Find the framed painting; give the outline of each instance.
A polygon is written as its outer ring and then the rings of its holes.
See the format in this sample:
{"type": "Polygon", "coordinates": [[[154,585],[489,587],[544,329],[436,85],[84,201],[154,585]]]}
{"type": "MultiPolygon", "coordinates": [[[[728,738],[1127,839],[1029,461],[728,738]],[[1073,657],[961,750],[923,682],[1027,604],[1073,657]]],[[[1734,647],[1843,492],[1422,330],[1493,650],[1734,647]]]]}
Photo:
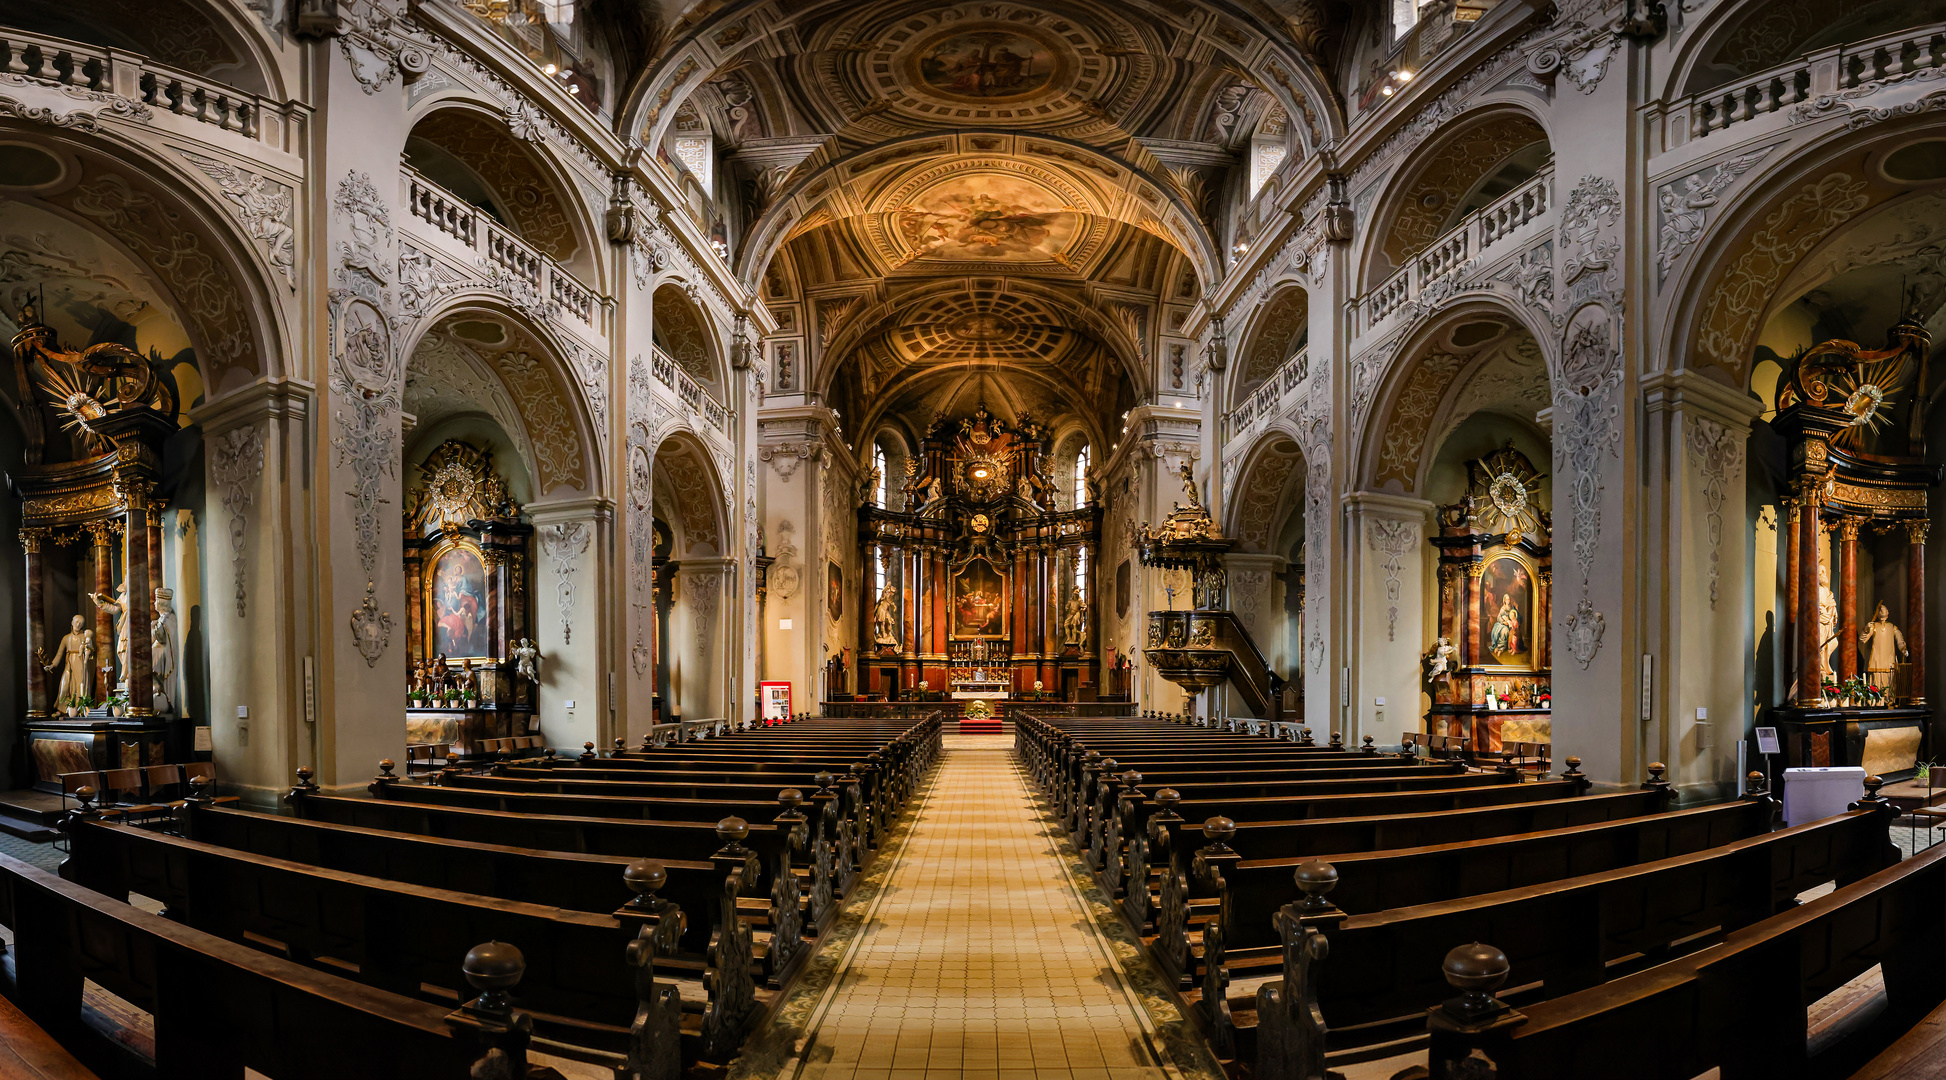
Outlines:
{"type": "Polygon", "coordinates": [[[1480,624],[1485,658],[1491,666],[1505,670],[1535,670],[1533,644],[1534,636],[1539,630],[1535,623],[1535,586],[1533,569],[1524,559],[1512,554],[1489,555],[1480,577],[1480,624]]]}
{"type": "Polygon", "coordinates": [[[488,587],[484,563],[479,549],[469,541],[458,541],[438,549],[430,561],[431,572],[427,576],[425,602],[428,656],[443,655],[453,659],[489,657],[492,643],[488,631],[488,587]]]}
{"type": "Polygon", "coordinates": [[[953,574],[951,600],[951,636],[956,639],[1003,639],[1007,637],[1007,579],[986,559],[975,559],[953,574]]]}
{"type": "Polygon", "coordinates": [[[844,606],[844,579],[842,567],[832,560],[828,563],[827,586],[827,601],[829,617],[835,622],[842,618],[844,606]]]}
{"type": "Polygon", "coordinates": [[[1131,565],[1129,560],[1125,559],[1118,565],[1115,576],[1115,600],[1117,619],[1126,618],[1130,602],[1131,565]]]}

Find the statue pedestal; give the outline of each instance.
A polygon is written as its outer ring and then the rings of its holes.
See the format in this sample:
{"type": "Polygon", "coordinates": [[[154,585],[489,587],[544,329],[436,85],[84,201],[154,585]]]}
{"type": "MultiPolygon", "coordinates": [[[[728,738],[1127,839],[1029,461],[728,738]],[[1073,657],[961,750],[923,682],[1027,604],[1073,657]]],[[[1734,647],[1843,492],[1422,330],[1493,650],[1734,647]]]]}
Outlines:
{"type": "Polygon", "coordinates": [[[1786,766],[1859,766],[1891,782],[1914,776],[1917,759],[1927,755],[1926,736],[1931,714],[1930,708],[1780,708],[1769,710],[1760,723],[1776,725],[1784,742],[1786,766]]]}
{"type": "Polygon", "coordinates": [[[92,717],[72,718],[28,718],[21,723],[33,768],[33,787],[38,790],[57,793],[61,791],[60,774],[167,764],[170,720],[152,716],[135,718],[92,717]]]}

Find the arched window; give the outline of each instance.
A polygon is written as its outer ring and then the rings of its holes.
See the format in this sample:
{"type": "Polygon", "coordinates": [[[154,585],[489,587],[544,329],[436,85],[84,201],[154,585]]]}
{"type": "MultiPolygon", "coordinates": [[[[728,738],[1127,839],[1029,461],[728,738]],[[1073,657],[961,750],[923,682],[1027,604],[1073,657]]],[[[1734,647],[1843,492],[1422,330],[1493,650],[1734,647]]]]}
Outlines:
{"type": "Polygon", "coordinates": [[[1084,445],[1076,454],[1073,483],[1073,505],[1077,510],[1088,504],[1087,479],[1090,462],[1090,449],[1084,445]]]}
{"type": "Polygon", "coordinates": [[[876,477],[874,491],[874,504],[882,508],[886,507],[887,485],[887,458],[882,446],[875,446],[873,453],[873,467],[876,477]]]}

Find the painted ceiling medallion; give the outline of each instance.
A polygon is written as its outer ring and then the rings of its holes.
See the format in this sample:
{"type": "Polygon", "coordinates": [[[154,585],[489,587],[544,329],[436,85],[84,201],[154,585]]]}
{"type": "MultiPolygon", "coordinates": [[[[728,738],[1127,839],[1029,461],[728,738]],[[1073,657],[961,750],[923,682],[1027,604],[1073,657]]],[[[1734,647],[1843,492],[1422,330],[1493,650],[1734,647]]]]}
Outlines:
{"type": "Polygon", "coordinates": [[[1020,27],[1002,24],[976,24],[972,26],[956,26],[935,36],[920,39],[904,54],[902,66],[908,88],[917,95],[952,104],[979,103],[1024,104],[1063,95],[1072,87],[1076,66],[1074,54],[1065,45],[1020,27]]]}
{"type": "Polygon", "coordinates": [[[1011,321],[1000,316],[986,313],[977,313],[962,317],[951,325],[948,332],[954,337],[963,341],[988,342],[1004,340],[1014,336],[1016,328],[1011,321]]]}

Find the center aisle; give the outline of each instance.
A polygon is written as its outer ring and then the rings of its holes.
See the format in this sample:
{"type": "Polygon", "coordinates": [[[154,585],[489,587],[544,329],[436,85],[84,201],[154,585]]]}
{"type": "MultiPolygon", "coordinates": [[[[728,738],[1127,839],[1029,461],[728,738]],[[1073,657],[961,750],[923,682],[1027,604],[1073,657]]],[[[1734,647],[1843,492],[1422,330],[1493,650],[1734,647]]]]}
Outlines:
{"type": "Polygon", "coordinates": [[[1181,1075],[1160,1052],[1146,1011],[1062,861],[1063,841],[1050,835],[1026,780],[1014,765],[1011,736],[945,736],[944,752],[862,936],[809,1025],[802,1080],[1157,1080],[1181,1075]]]}

